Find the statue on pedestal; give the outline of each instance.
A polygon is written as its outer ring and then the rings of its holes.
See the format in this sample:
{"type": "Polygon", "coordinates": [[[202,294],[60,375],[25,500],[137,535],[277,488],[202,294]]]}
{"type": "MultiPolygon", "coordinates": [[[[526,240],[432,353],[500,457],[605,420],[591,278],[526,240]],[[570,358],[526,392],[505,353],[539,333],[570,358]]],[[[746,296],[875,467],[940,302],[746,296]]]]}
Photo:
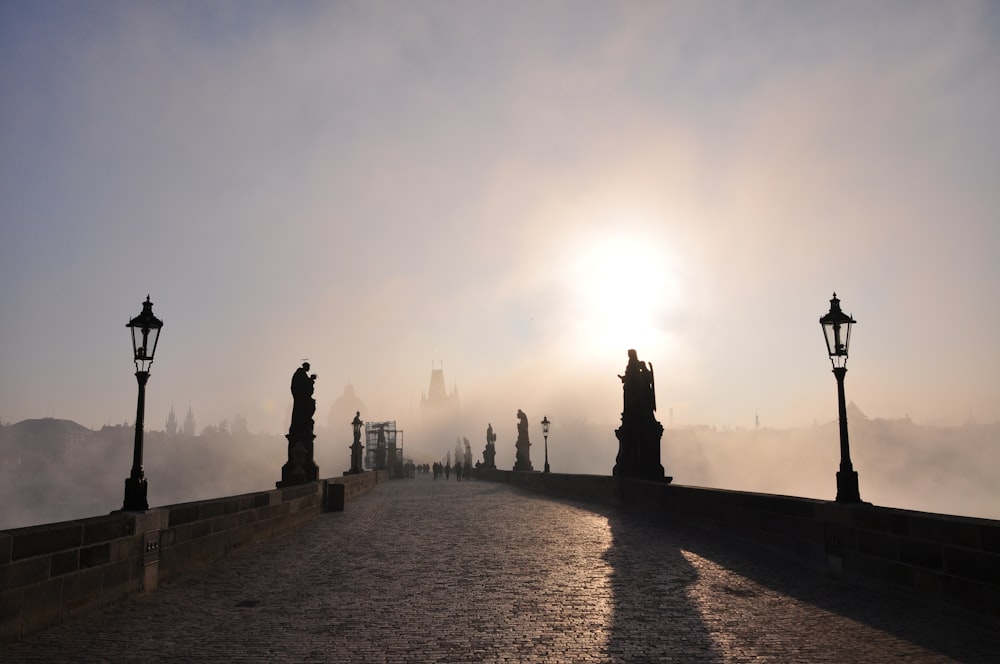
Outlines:
{"type": "Polygon", "coordinates": [[[375,466],[376,470],[385,470],[387,467],[387,454],[385,430],[384,426],[379,426],[377,430],[377,435],[375,455],[375,466]]]}
{"type": "Polygon", "coordinates": [[[316,406],[313,394],[316,374],[309,374],[310,363],[305,362],[294,372],[291,382],[291,391],[293,399],[293,409],[289,431],[286,437],[288,441],[288,460],[282,468],[282,480],[275,485],[279,488],[318,480],[318,468],[314,460],[314,415],[316,406]]]}
{"type": "Polygon", "coordinates": [[[623,385],[623,409],[621,419],[622,425],[614,432],[619,441],[619,450],[613,472],[614,476],[670,482],[673,478],[666,478],[660,459],[660,444],[664,427],[653,416],[656,409],[654,375],[652,365],[639,360],[635,349],[629,349],[628,362],[624,375],[619,375],[623,385]]]}
{"type": "Polygon", "coordinates": [[[359,474],[363,472],[362,451],[363,447],[361,444],[361,430],[363,423],[360,417],[360,412],[356,410],[356,414],[351,423],[353,430],[353,442],[350,447],[351,451],[351,469],[344,474],[359,474]]]}
{"type": "Polygon", "coordinates": [[[486,434],[486,446],[483,453],[484,462],[483,465],[484,468],[492,469],[496,469],[495,460],[495,456],[496,452],[495,447],[496,436],[493,430],[491,423],[489,423],[486,434]]]}
{"type": "Polygon", "coordinates": [[[517,427],[518,431],[517,439],[515,444],[516,452],[516,459],[513,471],[531,471],[533,470],[530,460],[530,446],[527,417],[523,411],[519,409],[517,412],[518,423],[517,427]]]}

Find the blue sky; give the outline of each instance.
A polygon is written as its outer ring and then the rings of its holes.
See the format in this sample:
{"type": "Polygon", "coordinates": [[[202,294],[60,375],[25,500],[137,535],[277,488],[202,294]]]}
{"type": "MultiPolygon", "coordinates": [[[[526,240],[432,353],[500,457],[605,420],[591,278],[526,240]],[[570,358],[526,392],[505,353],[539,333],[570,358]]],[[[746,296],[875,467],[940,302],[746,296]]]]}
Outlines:
{"type": "Polygon", "coordinates": [[[613,426],[620,410],[620,374],[630,347],[656,366],[659,405],[680,423],[793,426],[836,417],[836,393],[818,322],[834,289],[857,320],[846,390],[868,415],[937,423],[1000,420],[1000,353],[996,344],[1000,189],[1000,10],[995,3],[963,2],[712,2],[112,3],[2,2],[0,17],[0,421],[56,415],[91,427],[134,420],[135,382],[126,325],[148,293],[165,324],[147,395],[147,424],[160,429],[172,404],[181,415],[191,405],[201,426],[242,415],[253,430],[283,431],[290,375],[304,357],[314,364],[320,413],[352,383],[378,419],[409,418],[427,385],[432,361],[443,361],[448,385],[458,384],[464,406],[490,421],[512,420],[515,409],[613,426]]]}

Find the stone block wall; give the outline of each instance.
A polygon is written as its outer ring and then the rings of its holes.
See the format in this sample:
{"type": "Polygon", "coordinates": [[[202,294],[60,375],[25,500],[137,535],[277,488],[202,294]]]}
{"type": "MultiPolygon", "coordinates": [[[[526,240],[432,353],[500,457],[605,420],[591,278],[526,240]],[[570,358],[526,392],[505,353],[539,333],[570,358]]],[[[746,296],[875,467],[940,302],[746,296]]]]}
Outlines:
{"type": "Polygon", "coordinates": [[[961,606],[993,617],[1000,627],[1000,521],[916,512],[894,509],[858,506],[842,509],[826,521],[826,543],[833,567],[849,577],[919,595],[937,603],[961,606]]]}
{"type": "Polygon", "coordinates": [[[0,532],[0,640],[11,640],[57,622],[78,612],[102,606],[140,592],[144,585],[144,553],[142,533],[152,519],[143,514],[119,514],[0,532]]]}
{"type": "Polygon", "coordinates": [[[378,482],[388,481],[388,472],[380,471],[334,478],[293,487],[161,507],[143,513],[123,512],[73,521],[0,531],[0,641],[17,639],[69,617],[156,588],[159,582],[170,580],[247,545],[282,534],[321,514],[327,483],[343,484],[348,502],[372,490],[378,482]]]}
{"type": "Polygon", "coordinates": [[[326,481],[329,483],[345,484],[345,500],[349,502],[371,491],[378,483],[388,481],[389,477],[389,471],[383,470],[353,475],[345,475],[341,477],[335,477],[326,481]]]}
{"type": "MultiPolygon", "coordinates": [[[[157,565],[156,581],[168,581],[202,565],[220,558],[245,545],[267,540],[284,533],[317,516],[321,511],[322,481],[303,485],[245,495],[167,506],[157,510],[165,513],[163,527],[158,532],[151,532],[147,538],[158,538],[158,555],[147,564],[157,565]]],[[[154,589],[147,586],[146,591],[154,589]]]]}

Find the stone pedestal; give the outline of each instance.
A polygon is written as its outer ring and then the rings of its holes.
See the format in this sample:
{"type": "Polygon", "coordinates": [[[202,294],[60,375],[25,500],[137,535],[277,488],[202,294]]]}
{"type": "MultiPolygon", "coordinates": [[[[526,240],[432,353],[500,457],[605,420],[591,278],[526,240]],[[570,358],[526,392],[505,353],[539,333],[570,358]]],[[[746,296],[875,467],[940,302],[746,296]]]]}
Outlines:
{"type": "Polygon", "coordinates": [[[349,471],[345,471],[344,475],[351,474],[359,474],[363,472],[362,451],[363,447],[357,439],[350,447],[351,451],[351,467],[349,471]]]}
{"type": "Polygon", "coordinates": [[[663,431],[662,425],[651,417],[647,421],[639,423],[624,423],[614,432],[619,441],[619,451],[613,471],[614,476],[618,477],[670,482],[672,478],[666,477],[660,457],[660,447],[663,431]]]}
{"type": "Polygon", "coordinates": [[[519,436],[516,446],[516,459],[513,468],[514,471],[534,471],[530,459],[530,442],[526,439],[522,440],[519,436]]]}
{"type": "Polygon", "coordinates": [[[836,473],[837,491],[836,502],[843,503],[861,503],[859,491],[858,471],[842,469],[836,473]]]}
{"type": "Polygon", "coordinates": [[[290,433],[285,437],[289,440],[288,449],[288,460],[282,467],[282,480],[276,483],[277,488],[281,488],[316,481],[318,477],[318,467],[313,460],[314,440],[315,436],[311,434],[306,438],[301,435],[297,437],[290,433]]]}

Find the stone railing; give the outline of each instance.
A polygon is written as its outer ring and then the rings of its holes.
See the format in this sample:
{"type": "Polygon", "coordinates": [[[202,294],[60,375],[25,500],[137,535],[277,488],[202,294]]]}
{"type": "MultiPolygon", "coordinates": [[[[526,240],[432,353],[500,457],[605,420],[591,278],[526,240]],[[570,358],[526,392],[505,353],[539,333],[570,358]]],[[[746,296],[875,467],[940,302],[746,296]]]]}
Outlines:
{"type": "Polygon", "coordinates": [[[960,607],[1000,626],[1000,521],[893,509],[863,504],[850,505],[812,499],[676,485],[600,476],[493,471],[481,471],[479,478],[503,482],[552,496],[626,506],[667,515],[729,533],[791,556],[816,569],[865,587],[898,591],[931,604],[960,607]]]}
{"type": "Polygon", "coordinates": [[[343,509],[344,500],[353,500],[389,478],[385,470],[345,476],[286,488],[151,509],[144,513],[124,512],[66,522],[0,531],[0,641],[17,639],[78,613],[154,589],[159,582],[171,580],[204,564],[224,556],[238,548],[278,536],[327,511],[343,509]]]}

